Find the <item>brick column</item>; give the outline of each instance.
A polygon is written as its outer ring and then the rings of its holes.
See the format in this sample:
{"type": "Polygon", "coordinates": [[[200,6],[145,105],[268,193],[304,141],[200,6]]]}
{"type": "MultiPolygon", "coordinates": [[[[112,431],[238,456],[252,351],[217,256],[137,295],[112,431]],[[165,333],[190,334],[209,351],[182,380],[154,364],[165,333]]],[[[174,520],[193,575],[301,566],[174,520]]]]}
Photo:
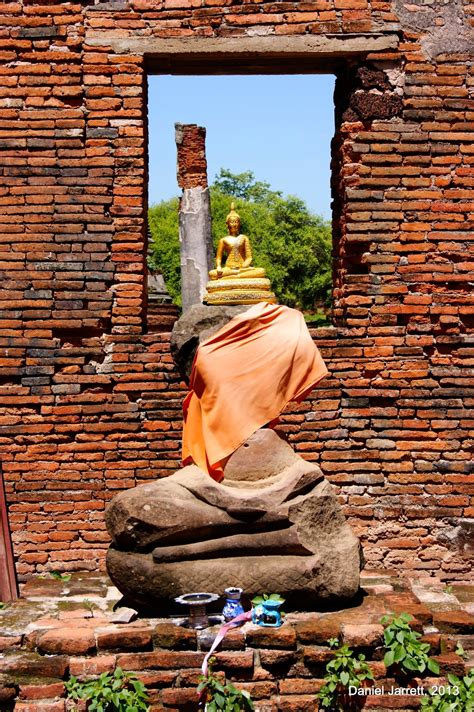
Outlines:
{"type": "Polygon", "coordinates": [[[182,303],[184,312],[194,304],[201,304],[205,290],[212,257],[212,245],[209,191],[207,181],[207,164],[205,154],[205,129],[196,125],[175,124],[175,135],[177,147],[178,183],[183,192],[180,202],[179,231],[181,258],[182,288],[182,303]]]}

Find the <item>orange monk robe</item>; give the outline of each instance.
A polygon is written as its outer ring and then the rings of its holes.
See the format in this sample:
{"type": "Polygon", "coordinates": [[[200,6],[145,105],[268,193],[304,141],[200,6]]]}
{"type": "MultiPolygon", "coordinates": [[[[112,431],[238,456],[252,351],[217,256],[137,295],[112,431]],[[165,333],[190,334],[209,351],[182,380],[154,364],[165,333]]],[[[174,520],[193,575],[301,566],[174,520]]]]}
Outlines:
{"type": "Polygon", "coordinates": [[[261,302],[233,318],[222,328],[199,346],[193,364],[190,381],[190,391],[183,404],[184,417],[182,458],[185,465],[193,462],[219,482],[223,477],[223,466],[227,458],[254,432],[279,416],[289,402],[302,400],[328,372],[318,350],[312,340],[302,314],[298,311],[284,306],[261,302]]]}

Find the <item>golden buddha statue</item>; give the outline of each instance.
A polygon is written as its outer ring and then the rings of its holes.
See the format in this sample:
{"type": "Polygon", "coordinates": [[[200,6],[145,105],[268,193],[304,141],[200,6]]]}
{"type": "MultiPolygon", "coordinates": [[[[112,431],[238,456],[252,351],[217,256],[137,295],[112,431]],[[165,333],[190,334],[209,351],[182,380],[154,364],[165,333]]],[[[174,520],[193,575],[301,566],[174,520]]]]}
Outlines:
{"type": "Polygon", "coordinates": [[[216,257],[216,269],[209,271],[210,280],[206,286],[207,291],[204,297],[204,303],[211,304],[233,305],[238,304],[252,304],[263,301],[276,304],[276,297],[271,291],[270,281],[266,278],[264,268],[251,267],[252,255],[249,238],[245,235],[240,234],[241,221],[233,202],[226,220],[228,235],[219,240],[216,257]],[[225,265],[221,264],[225,257],[225,265]]]}

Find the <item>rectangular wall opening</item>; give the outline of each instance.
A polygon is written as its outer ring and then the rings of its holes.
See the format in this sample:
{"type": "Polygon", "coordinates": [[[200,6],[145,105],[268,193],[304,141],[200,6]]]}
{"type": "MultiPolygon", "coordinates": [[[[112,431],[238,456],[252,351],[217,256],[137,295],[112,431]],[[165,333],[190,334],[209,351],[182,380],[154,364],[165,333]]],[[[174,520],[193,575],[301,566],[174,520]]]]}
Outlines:
{"type": "Polygon", "coordinates": [[[308,322],[315,326],[330,323],[332,275],[331,200],[330,188],[331,144],[334,134],[334,74],[198,75],[153,75],[148,77],[149,201],[149,265],[154,273],[163,272],[172,301],[179,303],[180,284],[177,207],[180,193],[176,180],[175,122],[204,126],[207,132],[206,141],[208,180],[211,187],[211,204],[214,242],[226,232],[225,218],[233,198],[242,220],[242,232],[250,238],[253,251],[253,265],[265,268],[279,301],[304,311],[308,322]]]}

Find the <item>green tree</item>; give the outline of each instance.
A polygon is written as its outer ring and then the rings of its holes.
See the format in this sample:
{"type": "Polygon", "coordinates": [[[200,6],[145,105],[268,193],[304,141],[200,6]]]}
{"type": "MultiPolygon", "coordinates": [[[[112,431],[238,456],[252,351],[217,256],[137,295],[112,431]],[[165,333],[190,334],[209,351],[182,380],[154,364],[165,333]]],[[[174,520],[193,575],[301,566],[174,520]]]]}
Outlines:
{"type": "Polygon", "coordinates": [[[264,181],[256,181],[252,171],[248,171],[238,174],[233,174],[227,169],[221,168],[219,173],[216,177],[212,187],[228,196],[238,199],[260,203],[265,202],[270,202],[276,197],[281,197],[281,192],[277,191],[272,191],[270,184],[264,181]]]}
{"type": "MultiPolygon", "coordinates": [[[[318,307],[329,304],[331,285],[331,231],[329,222],[310,212],[303,200],[295,196],[284,196],[278,191],[273,191],[268,183],[255,180],[254,174],[250,171],[235,175],[222,168],[210,189],[211,197],[212,231],[214,246],[226,233],[225,220],[230,208],[230,202],[234,200],[242,221],[242,232],[250,237],[253,254],[253,265],[264,267],[280,302],[307,311],[313,311],[318,307]]],[[[149,223],[152,236],[152,266],[162,270],[169,291],[174,301],[179,302],[179,255],[177,198],[151,207],[149,214],[149,223]]]]}
{"type": "Polygon", "coordinates": [[[151,240],[151,248],[148,263],[150,269],[162,271],[167,289],[174,303],[181,304],[181,282],[178,211],[179,207],[179,199],[175,197],[167,201],[163,201],[151,207],[148,212],[148,223],[151,240]]]}

